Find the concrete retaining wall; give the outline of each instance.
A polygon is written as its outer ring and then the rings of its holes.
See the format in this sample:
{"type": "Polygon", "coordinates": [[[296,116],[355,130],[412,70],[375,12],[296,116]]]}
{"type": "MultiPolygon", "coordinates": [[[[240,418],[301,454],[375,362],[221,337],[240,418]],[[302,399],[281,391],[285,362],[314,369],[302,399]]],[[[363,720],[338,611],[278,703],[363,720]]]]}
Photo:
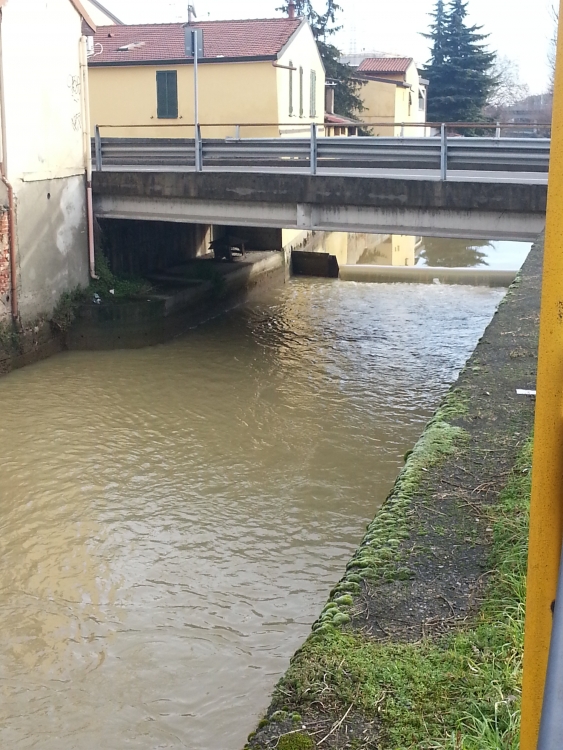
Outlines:
{"type": "Polygon", "coordinates": [[[21,183],[17,186],[16,197],[18,291],[20,315],[23,321],[31,321],[40,316],[50,315],[63,293],[79,286],[86,286],[89,280],[87,230],[85,206],[85,185],[83,175],[64,178],[21,183]]]}

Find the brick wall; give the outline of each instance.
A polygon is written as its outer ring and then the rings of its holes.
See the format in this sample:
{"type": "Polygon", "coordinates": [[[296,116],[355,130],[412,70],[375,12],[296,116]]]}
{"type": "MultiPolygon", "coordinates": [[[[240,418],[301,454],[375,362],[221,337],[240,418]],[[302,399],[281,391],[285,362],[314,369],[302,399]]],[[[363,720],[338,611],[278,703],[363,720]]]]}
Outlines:
{"type": "Polygon", "coordinates": [[[10,315],[10,301],[9,299],[11,282],[10,275],[9,231],[8,211],[0,209],[0,321],[10,315]]]}

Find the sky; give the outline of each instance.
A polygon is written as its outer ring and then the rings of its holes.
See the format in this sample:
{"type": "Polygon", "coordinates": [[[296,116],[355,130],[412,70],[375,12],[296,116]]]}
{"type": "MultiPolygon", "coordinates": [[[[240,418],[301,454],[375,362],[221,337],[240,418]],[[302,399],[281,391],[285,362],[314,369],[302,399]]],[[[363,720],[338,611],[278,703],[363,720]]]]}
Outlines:
{"type": "MultiPolygon", "coordinates": [[[[550,39],[554,28],[552,9],[555,0],[469,0],[470,22],[484,26],[483,31],[490,34],[489,47],[518,66],[520,80],[529,86],[531,93],[545,92],[549,75],[547,58],[550,39]]],[[[434,5],[434,0],[389,0],[385,2],[373,0],[338,0],[343,9],[340,19],[343,27],[335,41],[343,53],[379,52],[394,53],[415,58],[418,64],[428,60],[428,42],[420,34],[428,29],[430,11],[434,5]]],[[[125,23],[149,23],[187,20],[187,0],[100,0],[125,23]]],[[[279,15],[275,8],[281,4],[279,0],[191,0],[195,7],[199,20],[213,20],[235,18],[265,18],[279,15]]],[[[320,10],[324,5],[324,0],[315,0],[320,10]]]]}

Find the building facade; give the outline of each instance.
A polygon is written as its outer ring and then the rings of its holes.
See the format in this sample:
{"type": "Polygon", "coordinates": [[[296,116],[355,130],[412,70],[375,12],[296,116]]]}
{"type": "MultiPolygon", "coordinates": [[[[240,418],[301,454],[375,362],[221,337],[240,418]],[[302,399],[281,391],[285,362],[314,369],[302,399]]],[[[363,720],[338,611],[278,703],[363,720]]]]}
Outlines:
{"type": "Polygon", "coordinates": [[[192,32],[198,33],[198,86],[199,120],[203,136],[212,138],[245,137],[301,136],[309,133],[312,121],[323,127],[325,72],[312,32],[306,21],[299,18],[277,18],[258,20],[223,21],[99,27],[94,40],[94,51],[89,59],[91,118],[92,127],[101,126],[102,136],[191,138],[194,134],[194,76],[192,32]]]}
{"type": "Polygon", "coordinates": [[[1,118],[2,164],[0,234],[0,320],[19,319],[27,321],[51,312],[64,292],[88,283],[88,220],[86,184],[89,148],[87,97],[86,36],[94,33],[95,25],[79,0],[18,0],[18,2],[1,2],[0,100],[1,118]]]}
{"type": "Polygon", "coordinates": [[[428,82],[422,78],[415,63],[412,58],[378,56],[364,58],[357,67],[358,77],[365,82],[361,93],[365,108],[360,117],[370,128],[371,134],[379,136],[398,136],[403,135],[412,137],[430,135],[430,130],[416,125],[426,122],[427,112],[427,90],[428,82]]]}

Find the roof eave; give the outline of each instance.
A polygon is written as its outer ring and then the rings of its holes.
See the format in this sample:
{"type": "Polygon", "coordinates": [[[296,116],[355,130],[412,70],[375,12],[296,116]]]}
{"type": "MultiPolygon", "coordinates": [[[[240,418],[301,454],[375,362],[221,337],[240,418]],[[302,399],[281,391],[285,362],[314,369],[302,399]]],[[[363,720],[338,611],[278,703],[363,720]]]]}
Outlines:
{"type": "MultiPolygon", "coordinates": [[[[287,41],[276,55],[276,59],[280,59],[285,53],[293,42],[296,36],[305,26],[310,27],[306,18],[302,18],[300,24],[296,28],[287,41]]],[[[320,53],[318,53],[320,62],[325,73],[326,71],[324,64],[320,55],[320,53]]],[[[318,46],[316,51],[318,52],[318,46]]]]}
{"type": "Polygon", "coordinates": [[[90,28],[94,33],[97,29],[97,26],[84,7],[80,1],[81,0],[70,0],[70,1],[77,12],[90,28]]]}
{"type": "MultiPolygon", "coordinates": [[[[120,67],[143,66],[159,66],[182,65],[193,65],[193,58],[144,60],[102,61],[96,61],[90,57],[88,63],[89,67],[120,67]]],[[[277,55],[270,55],[266,56],[225,57],[207,58],[202,58],[198,59],[198,64],[210,64],[231,63],[236,62],[240,63],[249,62],[268,62],[277,60],[277,55]]]]}

